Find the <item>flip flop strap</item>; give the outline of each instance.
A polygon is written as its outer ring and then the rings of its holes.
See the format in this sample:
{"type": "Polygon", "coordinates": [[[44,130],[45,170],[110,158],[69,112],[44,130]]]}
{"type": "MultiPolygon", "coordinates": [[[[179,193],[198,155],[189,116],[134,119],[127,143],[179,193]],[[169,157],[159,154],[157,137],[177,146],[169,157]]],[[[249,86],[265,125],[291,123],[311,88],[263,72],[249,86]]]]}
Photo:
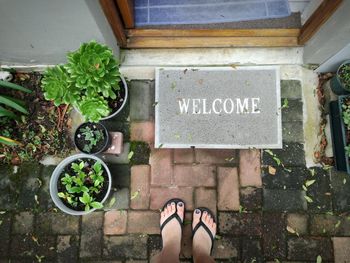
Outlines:
{"type": "Polygon", "coordinates": [[[161,233],[166,224],[172,220],[174,218],[179,222],[181,227],[182,227],[183,222],[182,221],[178,214],[177,213],[177,208],[175,212],[175,213],[168,217],[163,223],[160,227],[160,229],[161,233]]]}
{"type": "Polygon", "coordinates": [[[209,235],[209,238],[210,236],[212,243],[212,247],[214,242],[214,237],[212,233],[208,227],[207,227],[201,220],[195,227],[193,230],[193,236],[194,236],[197,230],[202,226],[209,235]]]}

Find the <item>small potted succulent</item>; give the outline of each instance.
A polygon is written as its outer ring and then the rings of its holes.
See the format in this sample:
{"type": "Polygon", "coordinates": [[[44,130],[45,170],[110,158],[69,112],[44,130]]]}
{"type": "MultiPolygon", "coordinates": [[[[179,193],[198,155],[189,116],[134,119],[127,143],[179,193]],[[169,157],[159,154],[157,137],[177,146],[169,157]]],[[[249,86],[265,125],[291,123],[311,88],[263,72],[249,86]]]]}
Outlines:
{"type": "Polygon", "coordinates": [[[97,154],[102,152],[106,150],[110,146],[111,140],[108,132],[106,128],[103,124],[99,123],[86,122],[80,125],[75,132],[74,138],[74,142],[77,148],[82,152],[88,154],[97,154]]]}
{"type": "Polygon", "coordinates": [[[337,71],[336,75],[332,78],[330,83],[332,91],[336,94],[339,95],[343,95],[350,94],[350,60],[348,60],[343,63],[340,66],[337,71]]]}
{"type": "Polygon", "coordinates": [[[64,65],[58,65],[52,68],[48,68],[44,74],[42,82],[42,87],[46,99],[53,100],[56,106],[63,104],[71,104],[80,112],[87,121],[96,122],[116,116],[122,109],[125,105],[128,97],[128,88],[125,80],[119,71],[119,65],[110,48],[94,41],[82,44],[78,50],[68,53],[67,57],[69,62],[64,65]]]}
{"type": "Polygon", "coordinates": [[[50,195],[57,207],[67,214],[76,215],[84,215],[102,207],[110,192],[111,186],[111,174],[106,164],[100,159],[93,155],[77,154],[78,155],[71,156],[62,161],[55,169],[50,180],[50,195]]]}

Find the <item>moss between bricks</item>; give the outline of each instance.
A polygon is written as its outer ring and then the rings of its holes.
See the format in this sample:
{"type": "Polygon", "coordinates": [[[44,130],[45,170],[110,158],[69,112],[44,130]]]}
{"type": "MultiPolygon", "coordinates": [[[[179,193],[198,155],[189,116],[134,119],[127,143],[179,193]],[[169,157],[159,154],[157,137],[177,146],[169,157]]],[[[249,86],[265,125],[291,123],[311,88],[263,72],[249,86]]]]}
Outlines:
{"type": "Polygon", "coordinates": [[[149,145],[145,142],[141,141],[131,141],[130,144],[130,152],[133,152],[132,158],[130,159],[130,163],[131,167],[133,165],[147,164],[149,163],[150,149],[149,145]]]}

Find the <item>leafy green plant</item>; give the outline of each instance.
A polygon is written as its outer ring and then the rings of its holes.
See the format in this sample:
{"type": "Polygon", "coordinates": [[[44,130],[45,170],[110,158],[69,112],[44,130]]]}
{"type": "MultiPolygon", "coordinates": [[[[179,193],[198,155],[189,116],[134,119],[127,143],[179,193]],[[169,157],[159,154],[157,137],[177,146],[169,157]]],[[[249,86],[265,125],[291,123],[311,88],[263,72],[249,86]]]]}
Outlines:
{"type": "Polygon", "coordinates": [[[119,65],[113,55],[112,51],[106,46],[91,40],[91,42],[82,44],[78,51],[67,53],[68,63],[64,65],[59,65],[46,71],[45,76],[42,81],[42,87],[45,92],[45,98],[49,100],[54,100],[55,105],[66,104],[72,104],[80,111],[86,120],[96,122],[110,114],[111,110],[108,101],[117,99],[118,95],[120,78],[119,65]]]}
{"type": "Polygon", "coordinates": [[[104,135],[102,131],[100,130],[93,130],[88,126],[85,127],[80,129],[81,133],[80,134],[85,138],[83,139],[87,142],[84,146],[83,150],[86,152],[90,153],[93,147],[97,145],[97,143],[104,139],[104,135]]]}
{"type": "Polygon", "coordinates": [[[341,83],[343,84],[345,89],[350,90],[350,64],[346,64],[340,67],[339,72],[338,72],[341,83]]]}
{"type": "MultiPolygon", "coordinates": [[[[27,110],[23,101],[6,95],[0,95],[0,117],[6,117],[10,119],[20,120],[18,119],[20,118],[16,113],[16,111],[21,113],[26,115],[29,114],[28,110],[27,110]]],[[[27,93],[31,93],[32,91],[28,89],[13,83],[5,81],[0,80],[0,87],[6,88],[9,89],[21,91],[27,93]]],[[[5,144],[11,146],[19,145],[21,144],[17,141],[12,139],[4,136],[0,136],[0,142],[1,144],[5,144]]]]}
{"type": "Polygon", "coordinates": [[[60,178],[61,184],[65,187],[65,191],[58,192],[58,197],[65,201],[74,208],[78,208],[83,205],[85,211],[89,211],[90,209],[94,208],[98,209],[104,207],[101,203],[97,201],[95,195],[101,193],[104,181],[102,165],[100,162],[96,162],[92,165],[89,164],[89,162],[79,161],[81,162],[72,162],[71,167],[72,173],[65,172],[64,176],[60,178]]]}

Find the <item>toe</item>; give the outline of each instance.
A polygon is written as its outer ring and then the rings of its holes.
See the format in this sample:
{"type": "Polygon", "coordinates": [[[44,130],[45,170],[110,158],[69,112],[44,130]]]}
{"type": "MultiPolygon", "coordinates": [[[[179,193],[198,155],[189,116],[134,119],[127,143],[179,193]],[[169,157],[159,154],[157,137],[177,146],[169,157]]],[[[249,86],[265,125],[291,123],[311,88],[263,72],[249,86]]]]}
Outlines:
{"type": "Polygon", "coordinates": [[[201,216],[201,211],[199,209],[195,209],[193,215],[193,221],[192,228],[193,228],[199,223],[201,216]]]}
{"type": "Polygon", "coordinates": [[[171,213],[174,213],[176,210],[176,206],[175,202],[172,202],[171,205],[170,210],[171,208],[171,213]]]}
{"type": "Polygon", "coordinates": [[[183,220],[184,214],[184,204],[183,202],[179,202],[177,205],[177,213],[182,220],[183,220]]]}

